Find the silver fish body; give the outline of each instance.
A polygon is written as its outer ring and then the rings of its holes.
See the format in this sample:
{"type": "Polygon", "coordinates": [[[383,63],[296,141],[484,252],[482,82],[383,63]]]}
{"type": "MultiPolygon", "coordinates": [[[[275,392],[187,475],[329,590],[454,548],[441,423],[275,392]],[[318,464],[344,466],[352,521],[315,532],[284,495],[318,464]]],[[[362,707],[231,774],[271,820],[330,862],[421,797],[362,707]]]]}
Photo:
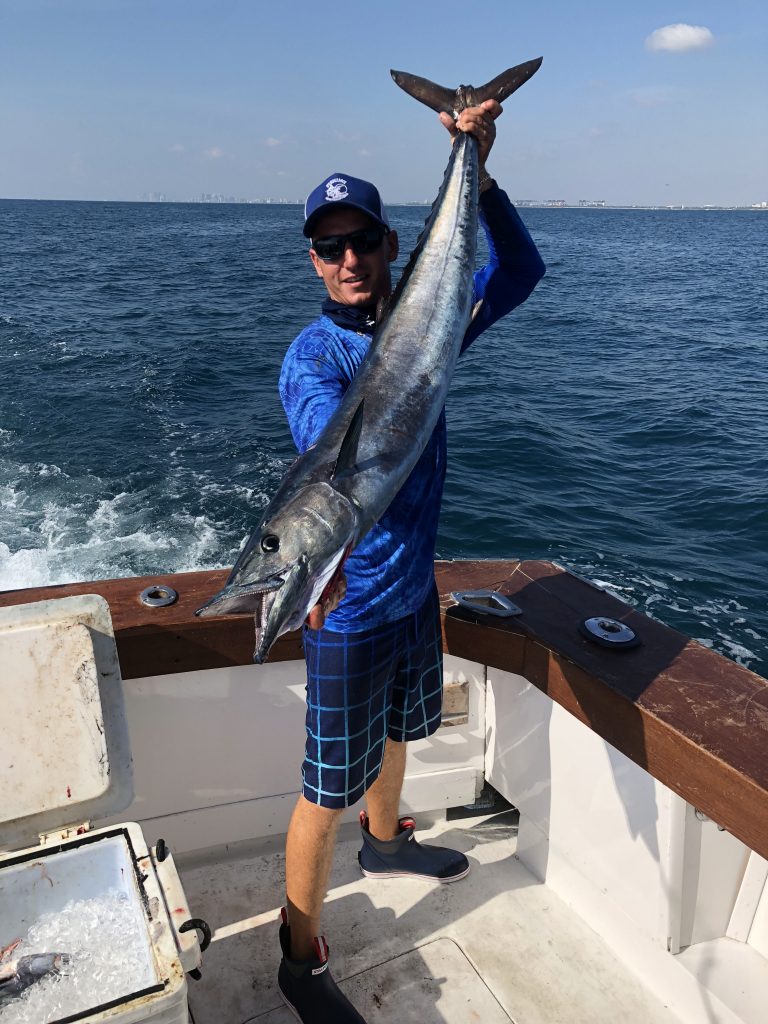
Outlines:
{"type": "MultiPolygon", "coordinates": [[[[201,616],[254,612],[256,628],[255,662],[262,663],[277,636],[302,624],[351,551],[387,509],[423,453],[444,406],[450,381],[470,321],[477,230],[478,162],[476,139],[460,132],[453,146],[441,188],[415,249],[377,325],[369,349],[352,382],[315,444],[294,462],[238,558],[225,587],[196,613],[201,616]]],[[[489,98],[504,99],[538,69],[540,60],[513,68],[479,90],[463,86],[454,91],[401,72],[392,72],[397,84],[429,106],[458,115],[461,110],[489,98]]]]}
{"type": "Polygon", "coordinates": [[[22,995],[28,988],[47,977],[64,975],[68,973],[71,965],[71,955],[62,953],[41,953],[22,956],[15,960],[0,965],[0,1006],[9,1001],[22,995]]]}
{"type": "Polygon", "coordinates": [[[470,319],[477,230],[477,146],[473,137],[462,133],[453,148],[443,187],[423,241],[392,298],[391,311],[373,337],[371,346],[339,408],[327,426],[317,446],[318,466],[332,464],[351,425],[351,417],[363,403],[362,423],[354,471],[341,475],[333,484],[358,510],[358,535],[360,539],[383,514],[421,456],[443,409],[451,377],[470,319]]]}

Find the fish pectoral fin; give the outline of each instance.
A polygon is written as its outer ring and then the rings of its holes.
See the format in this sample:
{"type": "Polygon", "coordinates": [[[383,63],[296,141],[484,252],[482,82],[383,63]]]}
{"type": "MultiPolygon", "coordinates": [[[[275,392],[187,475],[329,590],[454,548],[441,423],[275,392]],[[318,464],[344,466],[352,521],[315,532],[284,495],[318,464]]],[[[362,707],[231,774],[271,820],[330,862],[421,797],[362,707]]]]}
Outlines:
{"type": "Polygon", "coordinates": [[[471,314],[470,322],[474,322],[475,319],[478,315],[483,305],[484,300],[480,299],[473,307],[471,314]]]}
{"type": "Polygon", "coordinates": [[[341,444],[335,466],[330,480],[338,479],[341,475],[350,472],[357,462],[359,441],[362,427],[364,407],[364,399],[362,399],[355,412],[341,444]]]}

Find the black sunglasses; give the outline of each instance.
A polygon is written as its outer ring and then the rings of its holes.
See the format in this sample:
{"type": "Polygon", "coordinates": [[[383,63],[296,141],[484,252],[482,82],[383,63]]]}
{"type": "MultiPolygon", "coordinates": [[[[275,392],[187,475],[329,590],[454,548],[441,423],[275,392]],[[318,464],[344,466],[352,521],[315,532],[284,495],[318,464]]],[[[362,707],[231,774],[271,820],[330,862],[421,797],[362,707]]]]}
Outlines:
{"type": "Polygon", "coordinates": [[[312,241],[312,247],[319,258],[327,262],[335,261],[342,257],[348,244],[352,247],[353,252],[357,255],[364,255],[372,253],[378,249],[389,230],[381,225],[376,227],[364,228],[345,235],[335,235],[316,239],[312,241]]]}

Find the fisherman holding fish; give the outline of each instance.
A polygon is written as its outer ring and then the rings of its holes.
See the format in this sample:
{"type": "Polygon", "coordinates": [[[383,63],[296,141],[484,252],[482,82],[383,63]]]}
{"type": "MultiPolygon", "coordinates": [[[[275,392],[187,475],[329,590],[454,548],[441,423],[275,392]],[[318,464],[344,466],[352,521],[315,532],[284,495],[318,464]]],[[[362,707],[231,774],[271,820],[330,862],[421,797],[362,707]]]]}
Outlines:
{"type": "MultiPolygon", "coordinates": [[[[440,613],[433,571],[438,520],[446,466],[446,426],[443,412],[420,458],[384,514],[350,554],[310,613],[303,631],[307,671],[307,736],[302,791],[291,820],[286,845],[286,904],[279,936],[283,954],[278,979],[282,996],[303,1024],[360,1024],[362,1017],[338,988],[328,969],[328,948],[319,928],[341,811],[365,796],[366,811],[361,812],[362,847],[358,856],[362,872],[370,877],[409,876],[449,884],[470,872],[468,860],[461,852],[417,842],[413,819],[400,817],[399,806],[408,742],[431,735],[440,725],[443,676],[440,613]]],[[[294,340],[285,357],[278,387],[299,452],[311,449],[341,401],[368,351],[381,303],[392,293],[390,265],[398,256],[398,240],[374,185],[347,174],[334,172],[310,193],[305,208],[304,235],[310,239],[309,257],[327,292],[321,315],[294,340]]],[[[473,316],[460,347],[464,351],[486,328],[526,300],[544,273],[545,267],[525,226],[507,197],[485,169],[502,107],[490,98],[453,116],[445,111],[438,116],[455,141],[465,132],[477,139],[479,216],[491,252],[488,264],[474,274],[473,316]]]]}

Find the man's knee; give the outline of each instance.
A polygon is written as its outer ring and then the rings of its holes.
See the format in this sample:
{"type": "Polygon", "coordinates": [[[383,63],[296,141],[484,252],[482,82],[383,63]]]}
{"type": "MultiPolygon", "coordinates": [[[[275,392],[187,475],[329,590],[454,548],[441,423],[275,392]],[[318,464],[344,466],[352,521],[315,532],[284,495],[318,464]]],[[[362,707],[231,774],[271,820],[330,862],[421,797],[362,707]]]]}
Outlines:
{"type": "Polygon", "coordinates": [[[303,833],[311,833],[318,836],[334,834],[336,830],[344,808],[329,808],[310,801],[301,793],[298,800],[290,825],[290,830],[296,830],[303,833]]]}

